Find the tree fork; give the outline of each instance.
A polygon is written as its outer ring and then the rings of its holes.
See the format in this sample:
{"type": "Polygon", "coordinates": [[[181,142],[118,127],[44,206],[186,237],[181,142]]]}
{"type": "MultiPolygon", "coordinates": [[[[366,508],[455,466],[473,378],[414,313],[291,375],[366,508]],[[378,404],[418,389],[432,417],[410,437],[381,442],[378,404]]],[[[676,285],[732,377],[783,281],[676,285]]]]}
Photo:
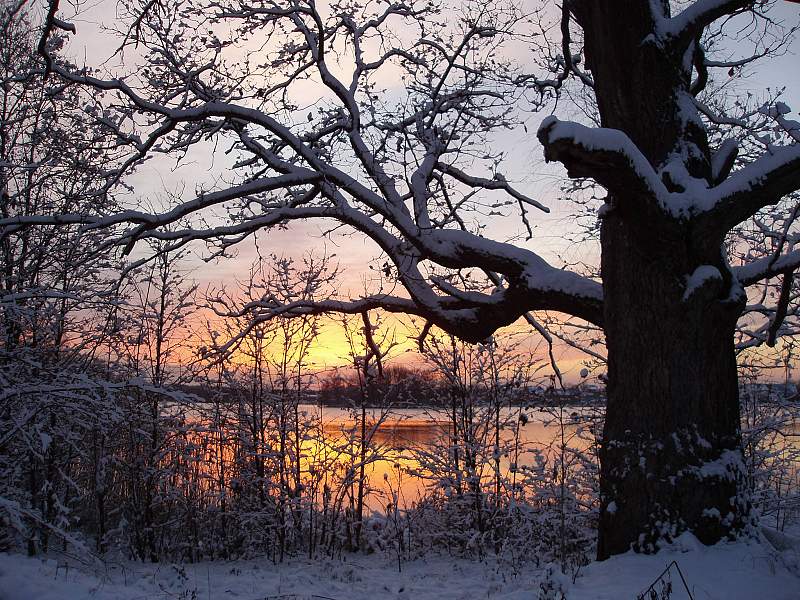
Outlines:
{"type": "MultiPolygon", "coordinates": [[[[655,551],[660,543],[690,529],[703,543],[714,543],[749,524],[749,502],[739,494],[742,462],[737,368],[734,346],[734,330],[746,298],[726,263],[720,234],[663,212],[657,201],[622,181],[615,185],[614,170],[602,176],[610,190],[607,211],[601,227],[601,265],[604,305],[603,323],[608,351],[607,412],[600,453],[601,508],[598,544],[598,559],[629,550],[655,551]]],[[[602,126],[623,131],[660,175],[666,189],[677,189],[664,165],[674,161],[691,176],[712,182],[710,150],[705,130],[686,110],[692,99],[692,71],[685,67],[686,44],[696,44],[697,34],[658,41],[658,20],[669,17],[667,3],[662,10],[647,0],[628,0],[623,3],[577,1],[567,4],[584,30],[588,66],[591,70],[602,126]]],[[[587,162],[575,157],[578,168],[586,169],[587,162]]],[[[565,152],[555,146],[550,153],[565,152]]]]}

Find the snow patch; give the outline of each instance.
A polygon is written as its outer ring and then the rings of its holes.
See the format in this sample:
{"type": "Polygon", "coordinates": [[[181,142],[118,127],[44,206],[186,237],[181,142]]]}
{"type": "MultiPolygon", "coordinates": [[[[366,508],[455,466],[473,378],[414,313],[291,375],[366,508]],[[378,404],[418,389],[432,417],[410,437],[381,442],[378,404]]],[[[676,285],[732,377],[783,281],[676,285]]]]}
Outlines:
{"type": "Polygon", "coordinates": [[[686,277],[686,289],[683,296],[683,302],[689,300],[696,291],[705,285],[705,283],[711,280],[717,280],[722,281],[722,276],[719,270],[715,267],[711,265],[701,265],[696,268],[692,274],[686,277]]]}
{"type": "MultiPolygon", "coordinates": [[[[721,600],[752,600],[756,599],[787,600],[800,598],[800,579],[786,568],[785,561],[765,544],[750,542],[721,543],[711,547],[705,546],[690,533],[684,533],[671,544],[652,556],[630,552],[599,563],[595,562],[582,569],[574,585],[567,590],[566,597],[570,600],[619,600],[636,597],[648,588],[669,563],[676,560],[694,598],[721,600]]],[[[677,573],[673,572],[671,579],[674,599],[688,597],[677,573]]]]}
{"type": "Polygon", "coordinates": [[[731,479],[735,478],[737,472],[743,468],[741,456],[739,452],[731,450],[726,450],[721,454],[720,458],[713,461],[708,461],[696,469],[700,478],[714,478],[731,479]]]}
{"type": "MultiPolygon", "coordinates": [[[[549,592],[562,593],[570,600],[616,600],[638,597],[673,560],[677,562],[695,598],[750,600],[763,597],[772,600],[795,600],[800,597],[800,578],[787,569],[781,553],[765,542],[741,541],[706,547],[687,532],[653,556],[630,552],[601,562],[592,563],[578,572],[575,582],[553,565],[520,569],[516,575],[501,569],[502,564],[489,559],[481,562],[445,557],[431,557],[403,563],[401,573],[393,555],[349,555],[343,560],[323,559],[312,561],[295,557],[277,566],[264,559],[210,562],[170,566],[117,561],[93,568],[68,563],[62,558],[45,560],[18,555],[0,554],[0,596],[4,600],[134,600],[168,598],[212,598],[216,600],[321,596],[338,600],[363,600],[409,598],[416,600],[465,600],[490,598],[494,600],[530,600],[549,592]]],[[[678,577],[672,579],[676,599],[686,597],[677,593],[678,577]]],[[[795,552],[793,543],[787,552],[795,552]]]]}

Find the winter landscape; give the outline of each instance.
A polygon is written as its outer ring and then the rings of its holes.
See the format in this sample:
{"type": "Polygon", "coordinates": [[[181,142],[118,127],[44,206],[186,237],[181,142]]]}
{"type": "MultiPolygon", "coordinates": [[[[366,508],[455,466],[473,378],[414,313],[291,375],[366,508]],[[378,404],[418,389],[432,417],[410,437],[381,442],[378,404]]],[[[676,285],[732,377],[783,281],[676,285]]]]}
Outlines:
{"type": "Polygon", "coordinates": [[[447,599],[590,600],[800,599],[800,281],[800,58],[800,2],[792,0],[251,0],[0,0],[0,600],[447,599]]]}

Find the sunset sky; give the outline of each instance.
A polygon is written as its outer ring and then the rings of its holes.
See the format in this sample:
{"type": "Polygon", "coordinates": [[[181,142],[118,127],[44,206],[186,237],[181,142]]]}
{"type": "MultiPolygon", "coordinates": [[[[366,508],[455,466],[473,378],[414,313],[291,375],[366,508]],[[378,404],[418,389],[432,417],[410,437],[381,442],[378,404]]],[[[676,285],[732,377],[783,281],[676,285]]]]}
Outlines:
{"type": "MultiPolygon", "coordinates": [[[[562,265],[566,262],[597,263],[597,247],[595,243],[574,244],[563,237],[566,232],[575,232],[572,214],[574,207],[557,200],[560,168],[544,164],[541,148],[534,133],[545,114],[526,115],[524,125],[495,138],[495,146],[507,150],[508,156],[502,167],[504,174],[517,188],[550,207],[550,214],[528,212],[534,228],[534,238],[528,242],[521,239],[524,229],[517,215],[491,218],[485,235],[504,240],[520,238],[520,243],[534,249],[553,264],[562,265]]],[[[369,286],[369,263],[380,256],[377,246],[360,234],[322,236],[329,224],[321,222],[292,223],[287,229],[262,232],[257,241],[262,252],[297,257],[310,250],[334,254],[343,273],[339,293],[357,295],[369,286]]],[[[151,202],[162,196],[165,189],[188,199],[197,181],[208,181],[210,174],[223,172],[230,159],[220,152],[215,153],[208,146],[193,149],[179,167],[168,161],[148,161],[127,182],[134,187],[134,202],[139,200],[151,202]]],[[[120,41],[101,31],[101,25],[112,25],[115,20],[115,1],[102,0],[75,20],[79,36],[70,42],[70,51],[74,58],[85,57],[88,64],[104,65],[113,71],[119,67],[121,60],[118,56],[106,61],[120,41]]],[[[242,243],[236,258],[206,263],[201,260],[203,249],[196,247],[192,275],[203,290],[208,286],[231,285],[246,274],[249,265],[257,256],[253,243],[242,243]]],[[[800,60],[792,54],[771,60],[767,69],[741,83],[741,88],[761,95],[766,86],[786,86],[786,103],[796,108],[800,106],[800,60]]],[[[327,323],[314,351],[314,361],[320,365],[340,364],[348,352],[338,325],[327,323]]],[[[570,381],[577,381],[581,357],[574,351],[562,347],[558,349],[559,363],[570,381]]],[[[786,3],[778,13],[791,23],[798,24],[798,6],[786,3]]],[[[406,339],[412,331],[404,323],[394,322],[398,339],[406,339]]],[[[414,345],[406,341],[397,354],[414,345]]],[[[530,345],[535,346],[539,340],[532,340],[530,345]]]]}

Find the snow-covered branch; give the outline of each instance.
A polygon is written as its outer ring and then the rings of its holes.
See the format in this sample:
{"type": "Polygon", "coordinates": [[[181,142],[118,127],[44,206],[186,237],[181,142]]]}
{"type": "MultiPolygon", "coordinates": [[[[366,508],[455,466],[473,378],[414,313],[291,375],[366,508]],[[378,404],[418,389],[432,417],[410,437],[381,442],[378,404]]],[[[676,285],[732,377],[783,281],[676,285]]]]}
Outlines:
{"type": "Polygon", "coordinates": [[[757,283],[760,281],[780,275],[790,273],[794,271],[800,267],[800,250],[795,250],[777,257],[768,256],[738,267],[733,269],[735,275],[741,284],[747,286],[757,283]]]}
{"type": "Polygon", "coordinates": [[[571,177],[590,177],[610,191],[623,191],[637,195],[643,198],[664,202],[668,192],[655,170],[630,138],[619,130],[603,128],[591,128],[577,123],[560,121],[554,117],[548,117],[542,123],[537,134],[545,150],[545,156],[548,161],[558,161],[565,165],[571,177]]]}
{"type": "Polygon", "coordinates": [[[475,341],[533,309],[564,311],[597,324],[601,323],[601,286],[591,279],[554,267],[530,250],[487,239],[465,227],[464,203],[455,197],[474,198],[476,193],[505,194],[520,205],[548,210],[497,173],[488,177],[472,166],[494,158],[477,156],[474,149],[489,132],[509,126],[514,90],[512,73],[493,54],[516,23],[517,15],[489,14],[485,22],[466,17],[448,29],[448,35],[433,36],[425,16],[435,8],[424,1],[393,3],[384,8],[353,7],[326,19],[313,4],[263,5],[211,1],[209,24],[234,28],[243,44],[265,30],[284,32],[288,44],[268,51],[271,60],[254,62],[256,53],[229,64],[224,53],[230,42],[214,38],[203,47],[184,21],[169,30],[169,12],[152,13],[148,8],[138,15],[125,43],[139,43],[152,55],[140,76],[104,78],[54,62],[49,69],[65,81],[98,91],[98,103],[107,102],[121,114],[116,118],[101,117],[101,125],[132,153],[115,171],[114,181],[154,154],[182,153],[205,137],[232,140],[238,157],[234,183],[216,189],[200,190],[197,196],[156,214],[133,210],[107,215],[31,215],[0,220],[6,233],[37,224],[79,223],[87,230],[133,223],[117,240],[129,251],[138,240],[162,240],[172,249],[200,239],[227,249],[255,231],[301,219],[334,219],[370,237],[387,256],[409,298],[376,296],[353,300],[269,306],[270,315],[315,314],[321,312],[359,312],[378,307],[415,314],[475,341]],[[508,286],[491,295],[447,287],[427,276],[426,262],[454,271],[476,268],[501,274],[508,286]],[[318,78],[327,93],[303,119],[288,95],[305,77],[318,78]],[[375,92],[373,80],[378,72],[400,74],[406,80],[400,101],[387,103],[375,92]],[[202,226],[200,219],[216,208],[224,221],[202,226]],[[353,59],[349,72],[339,64],[344,43],[353,59]],[[148,127],[124,129],[134,116],[148,127]],[[404,36],[394,34],[405,25],[404,36]]]}
{"type": "Polygon", "coordinates": [[[753,0],[696,0],[672,18],[662,19],[655,27],[662,38],[672,39],[691,40],[697,37],[705,28],[718,19],[749,9],[759,3],[753,0]]]}
{"type": "Polygon", "coordinates": [[[776,204],[783,197],[800,189],[800,143],[786,146],[777,147],[731,175],[716,187],[709,191],[705,206],[700,205],[698,211],[699,219],[710,227],[726,231],[752,216],[759,210],[767,206],[776,204]]]}

